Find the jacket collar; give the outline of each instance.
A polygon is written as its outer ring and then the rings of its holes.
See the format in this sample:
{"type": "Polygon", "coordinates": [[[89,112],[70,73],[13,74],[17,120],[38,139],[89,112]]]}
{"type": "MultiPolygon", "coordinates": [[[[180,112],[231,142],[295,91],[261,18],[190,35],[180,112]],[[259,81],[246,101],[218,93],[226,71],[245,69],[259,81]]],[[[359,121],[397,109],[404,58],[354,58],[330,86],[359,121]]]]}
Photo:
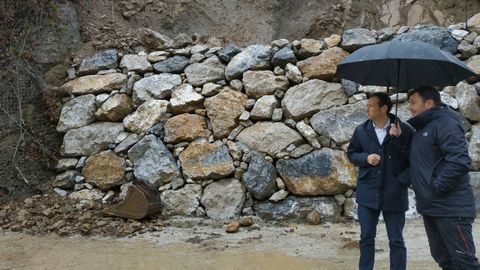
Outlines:
{"type": "MultiPolygon", "coordinates": [[[[449,110],[447,106],[438,106],[427,110],[421,113],[416,116],[411,118],[407,121],[411,126],[417,130],[424,128],[428,123],[437,118],[443,115],[448,115],[453,116],[449,110]]],[[[454,118],[458,119],[455,115],[454,118]]]]}
{"type": "MultiPolygon", "coordinates": [[[[373,126],[373,121],[368,119],[363,123],[363,127],[368,135],[372,138],[371,139],[379,143],[378,140],[376,133],[373,126]]],[[[383,142],[383,144],[387,143],[391,138],[390,133],[389,135],[390,126],[387,126],[387,133],[385,138],[383,142]]],[[[390,120],[390,123],[395,123],[398,119],[396,116],[390,113],[388,113],[388,116],[390,120]]]]}

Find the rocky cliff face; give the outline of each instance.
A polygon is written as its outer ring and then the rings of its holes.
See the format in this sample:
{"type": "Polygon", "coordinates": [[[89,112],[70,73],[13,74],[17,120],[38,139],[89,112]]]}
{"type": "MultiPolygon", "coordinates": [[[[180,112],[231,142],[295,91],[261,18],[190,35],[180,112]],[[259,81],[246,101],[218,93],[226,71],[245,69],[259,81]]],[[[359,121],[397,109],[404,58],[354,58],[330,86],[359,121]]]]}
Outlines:
{"type": "Polygon", "coordinates": [[[180,33],[208,35],[243,45],[255,42],[266,43],[278,38],[286,38],[290,40],[300,39],[305,37],[314,38],[326,37],[333,33],[350,28],[359,27],[374,29],[379,29],[386,26],[405,25],[412,26],[419,23],[430,23],[438,25],[446,25],[465,20],[466,16],[470,16],[480,9],[480,1],[465,1],[435,0],[424,0],[420,1],[410,0],[334,0],[307,0],[303,1],[281,0],[248,1],[232,0],[215,1],[201,0],[180,1],[172,0],[122,0],[119,5],[112,6],[111,0],[98,1],[87,19],[90,23],[102,16],[101,21],[113,20],[127,29],[137,28],[143,26],[174,36],[180,33]]]}

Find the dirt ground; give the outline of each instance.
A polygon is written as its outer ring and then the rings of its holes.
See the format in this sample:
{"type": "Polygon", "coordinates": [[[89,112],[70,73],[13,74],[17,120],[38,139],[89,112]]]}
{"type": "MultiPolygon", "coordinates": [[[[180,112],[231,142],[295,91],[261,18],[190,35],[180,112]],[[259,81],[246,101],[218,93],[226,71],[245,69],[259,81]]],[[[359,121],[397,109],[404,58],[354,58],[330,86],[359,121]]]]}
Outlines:
{"type": "MultiPolygon", "coordinates": [[[[141,234],[125,238],[110,238],[77,236],[62,238],[52,234],[44,236],[32,236],[15,232],[0,231],[0,270],[11,270],[30,269],[35,270],[80,269],[139,269],[220,269],[224,270],[247,269],[277,270],[288,269],[343,269],[357,269],[359,228],[357,223],[310,225],[293,225],[275,226],[256,223],[250,227],[243,227],[235,234],[226,234],[224,226],[213,226],[207,223],[198,225],[186,227],[169,226],[160,231],[141,234]]],[[[406,221],[405,236],[408,253],[408,269],[425,270],[438,268],[431,258],[421,219],[406,221]]],[[[388,269],[388,243],[384,224],[379,224],[378,229],[377,244],[376,269],[388,269]]],[[[480,222],[477,218],[474,228],[474,236],[476,243],[480,243],[480,222]]]]}

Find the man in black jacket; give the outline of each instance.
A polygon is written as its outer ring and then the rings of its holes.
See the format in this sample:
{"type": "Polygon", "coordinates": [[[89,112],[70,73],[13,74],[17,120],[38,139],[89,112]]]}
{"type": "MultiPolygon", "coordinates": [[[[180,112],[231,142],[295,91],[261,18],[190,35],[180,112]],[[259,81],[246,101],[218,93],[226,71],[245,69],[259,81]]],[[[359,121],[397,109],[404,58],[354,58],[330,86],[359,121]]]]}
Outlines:
{"type": "Polygon", "coordinates": [[[350,142],[347,153],[351,162],[359,168],[357,183],[356,198],[361,233],[360,238],[360,253],[359,270],[374,269],[376,226],[381,212],[386,224],[390,250],[390,269],[406,270],[406,250],[402,233],[405,222],[405,212],[408,208],[408,198],[407,187],[395,178],[408,167],[409,147],[412,134],[412,129],[389,112],[393,105],[387,93],[375,93],[369,97],[367,108],[368,120],[356,128],[350,142]],[[403,131],[398,137],[394,137],[389,134],[391,127],[397,125],[403,131]]]}
{"type": "MultiPolygon", "coordinates": [[[[474,198],[469,176],[470,159],[468,153],[467,144],[461,122],[455,113],[441,103],[440,95],[433,87],[421,87],[408,92],[409,109],[413,117],[408,121],[415,130],[411,146],[411,158],[410,177],[417,200],[417,211],[422,214],[432,256],[442,269],[471,269],[480,270],[480,265],[475,255],[475,248],[472,236],[472,224],[476,215],[474,198]]],[[[403,131],[394,128],[391,132],[397,135],[403,131]]]]}

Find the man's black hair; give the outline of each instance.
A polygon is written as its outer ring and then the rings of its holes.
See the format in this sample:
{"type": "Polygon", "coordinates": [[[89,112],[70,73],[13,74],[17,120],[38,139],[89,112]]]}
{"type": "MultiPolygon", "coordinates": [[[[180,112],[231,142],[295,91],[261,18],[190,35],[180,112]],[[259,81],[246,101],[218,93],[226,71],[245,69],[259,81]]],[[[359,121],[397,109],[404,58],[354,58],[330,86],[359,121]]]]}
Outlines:
{"type": "Polygon", "coordinates": [[[424,103],[428,100],[432,100],[436,106],[440,105],[441,103],[441,99],[440,94],[434,87],[428,86],[421,86],[408,92],[408,98],[414,94],[417,93],[422,99],[424,103]]]}
{"type": "Polygon", "coordinates": [[[380,108],[385,105],[387,106],[387,113],[390,112],[390,111],[392,107],[392,102],[390,97],[387,93],[383,92],[375,92],[371,94],[370,94],[368,98],[377,97],[378,101],[378,104],[380,108]]]}

